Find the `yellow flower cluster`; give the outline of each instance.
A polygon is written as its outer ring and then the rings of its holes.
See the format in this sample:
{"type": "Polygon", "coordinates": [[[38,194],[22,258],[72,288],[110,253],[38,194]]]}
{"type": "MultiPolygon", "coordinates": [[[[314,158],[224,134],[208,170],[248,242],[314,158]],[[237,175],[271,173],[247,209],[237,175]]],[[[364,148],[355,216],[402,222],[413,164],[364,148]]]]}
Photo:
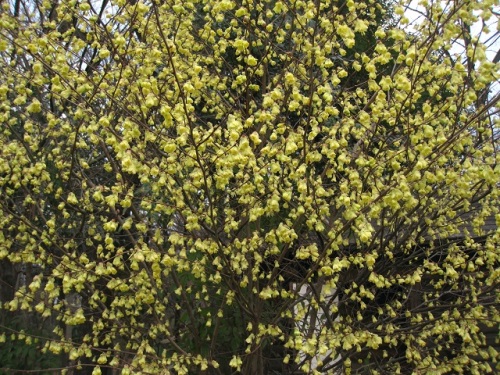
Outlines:
{"type": "MultiPolygon", "coordinates": [[[[404,11],[409,5],[378,1],[277,0],[157,0],[87,2],[3,1],[0,19],[0,266],[24,270],[8,300],[1,301],[0,314],[22,310],[59,324],[42,349],[65,357],[69,369],[91,362],[97,375],[105,367],[119,368],[124,373],[185,374],[209,371],[263,374],[268,347],[283,351],[283,368],[315,374],[361,371],[362,366],[374,373],[484,373],[500,357],[480,333],[484,322],[498,323],[500,242],[498,89],[499,65],[480,35],[494,33],[498,1],[420,1],[421,21],[413,24],[404,11]]],[[[36,340],[29,328],[5,336],[0,326],[0,340],[36,340]]]]}

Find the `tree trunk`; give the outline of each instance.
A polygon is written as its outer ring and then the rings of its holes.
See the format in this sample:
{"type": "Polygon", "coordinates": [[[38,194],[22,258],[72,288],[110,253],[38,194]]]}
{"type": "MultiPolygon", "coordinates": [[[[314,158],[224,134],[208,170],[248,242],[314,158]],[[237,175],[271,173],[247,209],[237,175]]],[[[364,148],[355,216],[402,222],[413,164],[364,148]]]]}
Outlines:
{"type": "Polygon", "coordinates": [[[260,375],[264,375],[264,363],[262,349],[261,345],[257,347],[253,349],[251,353],[244,358],[244,362],[242,372],[244,374],[260,375]]]}

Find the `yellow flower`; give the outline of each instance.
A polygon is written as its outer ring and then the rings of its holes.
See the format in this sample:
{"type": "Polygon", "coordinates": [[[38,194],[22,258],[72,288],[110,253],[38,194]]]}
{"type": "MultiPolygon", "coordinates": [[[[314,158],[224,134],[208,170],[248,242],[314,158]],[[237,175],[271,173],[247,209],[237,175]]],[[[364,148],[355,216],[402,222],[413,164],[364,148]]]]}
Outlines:
{"type": "Polygon", "coordinates": [[[241,366],[243,362],[239,356],[233,356],[229,364],[232,367],[237,369],[237,371],[239,371],[241,370],[241,366]]]}
{"type": "Polygon", "coordinates": [[[247,65],[252,67],[257,65],[258,63],[258,61],[254,56],[250,55],[247,58],[247,65]]]}

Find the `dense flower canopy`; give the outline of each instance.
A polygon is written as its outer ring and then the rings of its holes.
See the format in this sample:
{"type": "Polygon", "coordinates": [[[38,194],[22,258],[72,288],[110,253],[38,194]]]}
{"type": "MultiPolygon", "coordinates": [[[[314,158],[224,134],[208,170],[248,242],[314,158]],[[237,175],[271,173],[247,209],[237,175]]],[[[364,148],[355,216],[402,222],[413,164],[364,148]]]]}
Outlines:
{"type": "Polygon", "coordinates": [[[57,354],[55,367],[100,373],[114,367],[126,373],[165,374],[294,373],[402,373],[407,374],[488,373],[500,357],[483,332],[500,323],[498,286],[500,278],[499,147],[498,99],[499,55],[489,49],[496,40],[498,1],[421,1],[417,8],[421,20],[410,29],[405,10],[408,5],[378,1],[328,0],[164,0],[70,1],[14,0],[0,3],[0,261],[3,269],[17,270],[15,278],[2,278],[0,342],[22,342],[46,355],[57,354]],[[20,327],[7,324],[18,312],[26,318],[20,327]]]}

